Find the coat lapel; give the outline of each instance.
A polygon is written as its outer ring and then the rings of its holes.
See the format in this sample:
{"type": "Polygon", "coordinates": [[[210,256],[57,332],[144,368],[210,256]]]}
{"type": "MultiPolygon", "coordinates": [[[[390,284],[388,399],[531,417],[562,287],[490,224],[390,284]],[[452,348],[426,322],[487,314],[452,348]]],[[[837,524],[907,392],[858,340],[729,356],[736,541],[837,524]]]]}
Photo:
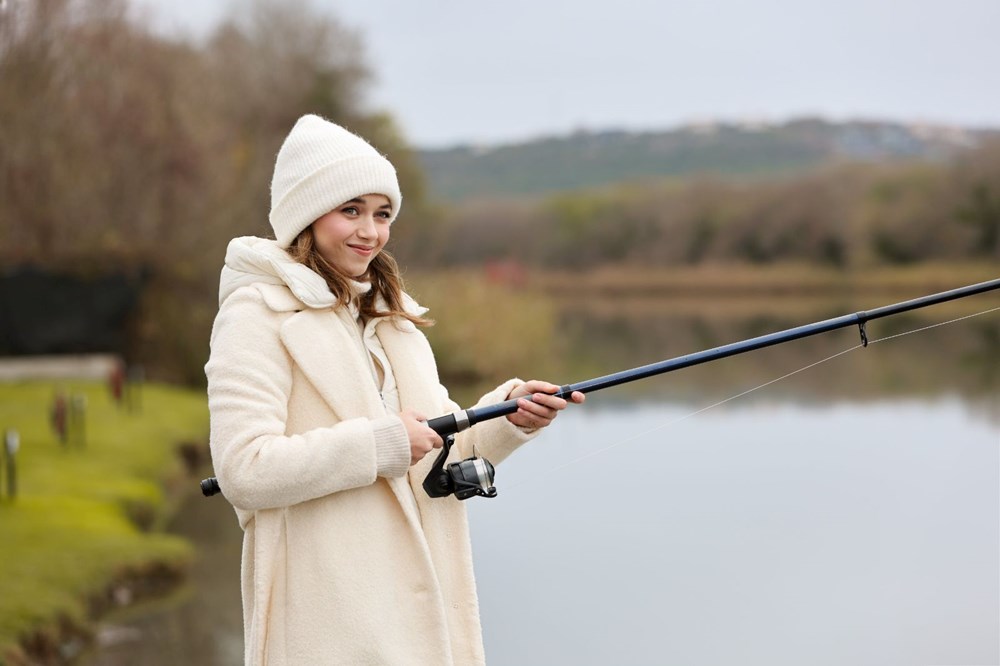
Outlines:
{"type": "Polygon", "coordinates": [[[398,323],[387,319],[377,324],[376,332],[392,368],[400,398],[402,407],[421,411],[428,419],[441,415],[437,413],[441,408],[438,381],[432,353],[425,337],[416,330],[410,322],[405,321],[398,323]]]}
{"type": "Polygon", "coordinates": [[[280,328],[281,339],[298,366],[323,397],[340,420],[361,417],[375,417],[384,413],[380,395],[361,349],[358,335],[348,327],[355,324],[346,320],[346,309],[305,309],[289,317],[280,328]]]}

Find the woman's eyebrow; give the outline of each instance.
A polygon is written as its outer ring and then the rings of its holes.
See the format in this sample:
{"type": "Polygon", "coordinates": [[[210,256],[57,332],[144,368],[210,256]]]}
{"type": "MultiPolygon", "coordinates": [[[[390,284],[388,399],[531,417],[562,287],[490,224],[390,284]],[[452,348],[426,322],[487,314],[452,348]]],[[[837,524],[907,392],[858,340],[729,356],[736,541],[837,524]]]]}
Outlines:
{"type": "MultiPolygon", "coordinates": [[[[368,202],[362,197],[356,197],[344,203],[352,203],[365,204],[368,202]]],[[[379,209],[387,209],[392,210],[391,202],[379,206],[379,209]]]]}

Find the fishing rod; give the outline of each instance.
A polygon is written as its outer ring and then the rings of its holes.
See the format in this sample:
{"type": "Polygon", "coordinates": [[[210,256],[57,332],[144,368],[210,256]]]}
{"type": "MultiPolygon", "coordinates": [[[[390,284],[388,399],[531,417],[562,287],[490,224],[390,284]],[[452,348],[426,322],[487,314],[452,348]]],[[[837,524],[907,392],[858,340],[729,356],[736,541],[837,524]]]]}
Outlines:
{"type": "MultiPolygon", "coordinates": [[[[710,349],[563,386],[553,395],[568,400],[573,392],[588,393],[779,344],[851,326],[858,326],[862,346],[868,346],[866,322],[986,292],[1000,288],[1000,278],[884,306],[808,324],[710,349]]],[[[444,497],[454,493],[459,500],[474,496],[495,497],[497,493],[493,483],[495,473],[492,463],[476,456],[444,466],[455,435],[478,423],[514,413],[518,408],[518,398],[486,406],[461,410],[428,420],[427,425],[444,439],[444,445],[422,486],[430,497],[444,497]]],[[[215,477],[200,482],[204,496],[216,495],[221,490],[215,477]]]]}

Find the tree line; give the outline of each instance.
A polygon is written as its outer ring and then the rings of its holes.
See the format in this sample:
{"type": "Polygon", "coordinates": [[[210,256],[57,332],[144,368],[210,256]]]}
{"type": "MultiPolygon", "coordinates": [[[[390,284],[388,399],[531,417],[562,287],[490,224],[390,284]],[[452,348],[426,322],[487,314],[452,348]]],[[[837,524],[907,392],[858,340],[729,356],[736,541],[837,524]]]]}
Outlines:
{"type": "Polygon", "coordinates": [[[748,264],[799,262],[841,269],[935,261],[1000,261],[1000,141],[991,140],[946,162],[849,163],[772,179],[724,179],[710,176],[637,182],[518,200],[484,199],[455,206],[450,210],[452,256],[471,264],[497,259],[514,259],[532,266],[573,270],[616,265],[633,268],[737,263],[748,264]]]}

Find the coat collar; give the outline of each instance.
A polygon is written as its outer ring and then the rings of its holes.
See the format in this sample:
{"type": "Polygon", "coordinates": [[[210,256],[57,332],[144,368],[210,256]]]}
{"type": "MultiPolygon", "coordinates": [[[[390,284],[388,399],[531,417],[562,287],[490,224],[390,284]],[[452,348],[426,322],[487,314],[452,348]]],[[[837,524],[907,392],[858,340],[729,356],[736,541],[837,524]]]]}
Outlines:
{"type": "MultiPolygon", "coordinates": [[[[305,309],[294,313],[282,324],[280,334],[283,343],[299,367],[341,419],[379,415],[384,411],[377,387],[365,354],[361,334],[350,310],[345,308],[323,309],[305,309]]],[[[426,413],[429,418],[435,417],[440,403],[432,353],[425,339],[411,322],[387,317],[378,322],[375,329],[393,371],[403,408],[410,407],[426,413]]]]}

